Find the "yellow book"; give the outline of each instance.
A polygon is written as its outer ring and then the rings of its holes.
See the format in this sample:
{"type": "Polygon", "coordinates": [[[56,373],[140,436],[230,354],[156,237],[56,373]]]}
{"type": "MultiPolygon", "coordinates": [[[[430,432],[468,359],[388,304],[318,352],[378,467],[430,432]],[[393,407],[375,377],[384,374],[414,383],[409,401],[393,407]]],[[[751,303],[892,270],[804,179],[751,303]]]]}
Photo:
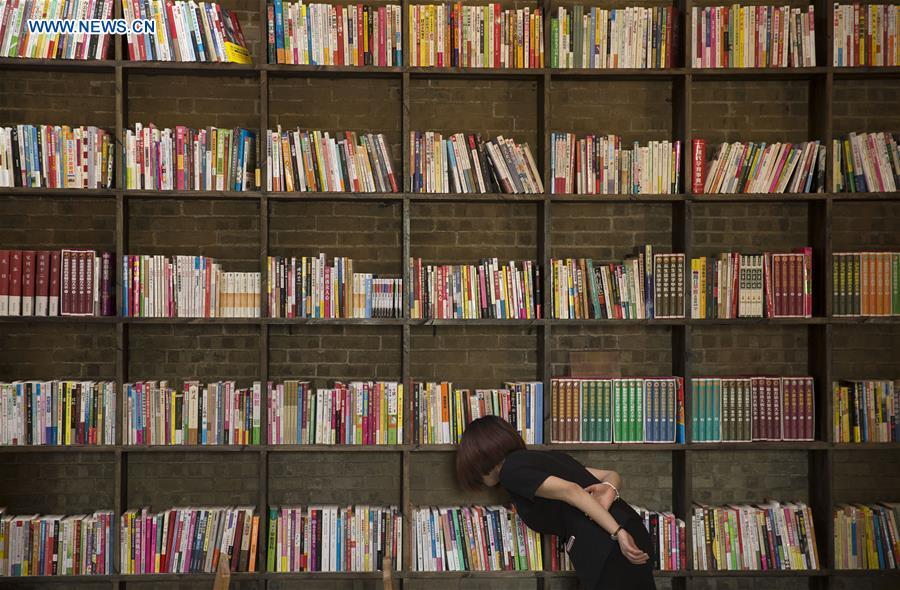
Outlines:
{"type": "Polygon", "coordinates": [[[64,445],[71,445],[71,408],[72,396],[71,383],[66,383],[65,388],[65,406],[64,410],[65,420],[63,425],[64,433],[64,445]]]}
{"type": "Polygon", "coordinates": [[[404,415],[403,411],[404,405],[404,397],[403,384],[399,383],[397,386],[397,434],[396,441],[399,445],[404,443],[403,429],[404,423],[404,415]]]}

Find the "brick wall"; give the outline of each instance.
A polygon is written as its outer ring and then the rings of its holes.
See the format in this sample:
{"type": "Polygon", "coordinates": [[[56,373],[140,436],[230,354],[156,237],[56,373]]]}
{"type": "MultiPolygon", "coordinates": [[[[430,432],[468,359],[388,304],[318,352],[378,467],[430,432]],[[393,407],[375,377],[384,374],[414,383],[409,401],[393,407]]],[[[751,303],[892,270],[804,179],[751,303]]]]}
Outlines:
{"type": "Polygon", "coordinates": [[[896,230],[900,219],[900,203],[846,203],[836,202],[833,211],[833,252],[870,250],[883,251],[900,251],[900,236],[896,230]]]}
{"type": "Polygon", "coordinates": [[[811,245],[808,238],[807,207],[806,203],[781,203],[777,204],[755,203],[696,203],[692,205],[693,219],[693,256],[712,256],[721,252],[736,251],[747,253],[758,253],[763,251],[788,252],[795,248],[811,245]]]}
{"type": "Polygon", "coordinates": [[[95,125],[114,132],[115,120],[115,79],[113,74],[30,71],[4,69],[0,74],[0,86],[5,90],[0,95],[0,125],[30,124],[95,125]],[[91,104],[91,109],[83,108],[85,104],[91,104]]]}
{"type": "Polygon", "coordinates": [[[557,203],[552,205],[550,247],[552,256],[560,258],[577,257],[591,258],[597,263],[622,262],[626,256],[632,256],[646,244],[651,244],[656,252],[670,252],[672,241],[672,206],[668,204],[615,204],[557,203]]]}
{"type": "Polygon", "coordinates": [[[91,248],[100,251],[115,251],[116,210],[115,200],[110,199],[68,198],[62,199],[23,197],[4,197],[0,202],[0,232],[3,236],[2,249],[36,249],[91,248]]]}
{"type": "Polygon", "coordinates": [[[758,503],[773,499],[788,501],[808,501],[807,479],[808,475],[807,452],[787,451],[704,451],[692,454],[693,484],[693,498],[695,502],[713,505],[729,503],[758,503]]]}
{"type": "Polygon", "coordinates": [[[400,505],[401,453],[343,452],[279,452],[269,454],[269,504],[273,506],[321,504],[349,504],[400,505]]]}
{"type": "Polygon", "coordinates": [[[61,453],[3,452],[0,473],[0,506],[6,507],[8,514],[71,514],[88,513],[99,510],[112,510],[114,506],[114,455],[105,452],[61,453]]]}
{"type": "Polygon", "coordinates": [[[807,347],[808,329],[802,326],[753,325],[749,326],[705,326],[695,327],[691,329],[692,369],[694,376],[720,376],[754,374],[769,375],[790,375],[801,376],[809,374],[807,347]]]}
{"type": "Polygon", "coordinates": [[[183,125],[198,128],[213,126],[228,128],[238,126],[254,130],[259,128],[259,82],[257,74],[223,75],[198,77],[182,75],[130,74],[127,81],[128,89],[126,123],[132,130],[136,121],[146,125],[152,122],[159,128],[183,125]]]}
{"type": "Polygon", "coordinates": [[[648,326],[610,325],[606,324],[601,328],[590,326],[554,326],[551,333],[552,350],[551,354],[552,376],[573,375],[573,369],[569,352],[580,351],[603,351],[605,362],[612,365],[613,370],[603,372],[615,376],[665,376],[673,374],[671,342],[672,342],[672,328],[664,326],[648,326]]]}
{"type": "Polygon", "coordinates": [[[834,91],[832,109],[834,120],[833,138],[842,137],[851,132],[863,132],[886,131],[895,133],[900,132],[900,115],[895,107],[900,96],[900,84],[895,80],[846,80],[836,79],[834,83],[834,91]]]}
{"type": "Polygon", "coordinates": [[[845,451],[835,451],[834,456],[834,502],[857,502],[900,501],[900,458],[895,452],[885,451],[871,451],[862,456],[859,452],[845,451]]]}
{"type": "Polygon", "coordinates": [[[0,339],[3,343],[0,359],[0,379],[7,380],[32,379],[116,379],[115,355],[110,353],[116,348],[116,330],[115,325],[71,322],[65,324],[47,323],[0,323],[0,339]]]}
{"type": "Polygon", "coordinates": [[[847,325],[833,327],[833,376],[837,379],[893,379],[900,378],[900,367],[897,362],[897,355],[900,350],[900,325],[880,325],[858,326],[847,325]]]}

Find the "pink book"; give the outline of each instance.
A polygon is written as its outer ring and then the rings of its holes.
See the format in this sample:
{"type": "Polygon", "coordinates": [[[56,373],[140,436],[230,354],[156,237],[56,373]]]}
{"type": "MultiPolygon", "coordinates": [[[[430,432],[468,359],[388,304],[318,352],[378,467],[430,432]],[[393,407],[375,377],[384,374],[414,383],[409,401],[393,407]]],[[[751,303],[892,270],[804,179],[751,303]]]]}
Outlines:
{"type": "Polygon", "coordinates": [[[769,193],[773,193],[777,185],[782,171],[792,151],[793,144],[789,143],[785,143],[780,155],[775,171],[773,175],[771,184],[766,192],[769,193]]]}

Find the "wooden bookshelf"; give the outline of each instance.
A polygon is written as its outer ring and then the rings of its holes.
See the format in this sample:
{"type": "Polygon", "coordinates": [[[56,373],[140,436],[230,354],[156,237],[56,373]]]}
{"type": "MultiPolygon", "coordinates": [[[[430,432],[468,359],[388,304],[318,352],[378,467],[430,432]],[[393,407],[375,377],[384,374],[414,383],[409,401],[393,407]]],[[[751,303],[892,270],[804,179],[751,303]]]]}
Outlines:
{"type": "MultiPolygon", "coordinates": [[[[0,318],[0,323],[98,324],[115,326],[115,379],[119,393],[128,380],[129,329],[137,325],[193,326],[214,324],[255,326],[259,339],[259,381],[269,380],[269,326],[378,326],[401,331],[400,378],[410,392],[412,327],[515,326],[536,330],[538,372],[549,398],[554,330],[568,326],[666,328],[671,334],[672,374],[685,377],[685,415],[691,416],[692,330],[701,326],[804,326],[808,334],[808,374],[815,377],[817,440],[811,442],[646,444],[542,444],[536,448],[575,451],[665,452],[672,462],[671,507],[680,518],[689,520],[693,501],[692,478],[697,454],[709,451],[740,451],[750,457],[757,451],[790,451],[808,454],[808,496],[813,510],[822,570],[812,571],[730,572],[657,572],[677,590],[690,588],[694,580],[749,577],[797,579],[796,586],[819,590],[836,587],[835,576],[897,576],[899,571],[834,571],[833,522],[834,451],[900,451],[900,443],[838,444],[831,433],[834,327],[848,325],[899,325],[900,318],[840,318],[831,316],[831,261],[835,204],[859,202],[900,202],[900,193],[824,193],[789,195],[694,195],[690,193],[690,153],[694,83],[716,81],[806,81],[809,85],[809,138],[821,140],[827,149],[826,186],[831,186],[834,80],[900,79],[900,67],[832,67],[832,2],[815,0],[819,66],[803,68],[696,69],[689,65],[663,69],[518,69],[390,67],[338,67],[266,64],[265,41],[261,39],[252,64],[128,62],[124,37],[113,38],[114,57],[99,61],[31,60],[0,58],[0,70],[94,73],[115,78],[115,137],[122,138],[128,121],[128,80],[135,76],[177,74],[197,77],[200,82],[212,77],[230,76],[254,79],[259,93],[258,130],[269,128],[270,80],[285,78],[338,79],[382,78],[398,81],[400,90],[398,117],[402,146],[404,192],[384,194],[203,191],[198,192],[0,188],[0,198],[68,199],[73,198],[110,199],[116,205],[115,260],[128,253],[129,204],[134,200],[217,200],[257,202],[259,221],[259,268],[266,285],[270,203],[282,201],[311,202],[383,202],[400,204],[402,261],[412,256],[410,220],[413,205],[435,202],[533,204],[536,209],[538,263],[546,270],[551,258],[551,223],[557,203],[620,204],[664,204],[671,209],[671,248],[689,260],[693,254],[693,207],[708,203],[801,203],[808,209],[808,242],[814,249],[816,316],[798,319],[666,320],[442,320],[392,319],[294,320],[263,318],[205,319],[159,318],[0,318]],[[681,175],[685,193],[673,195],[550,195],[549,186],[543,195],[505,195],[418,194],[409,192],[410,88],[414,80],[528,80],[536,82],[538,143],[534,153],[545,180],[550,177],[551,84],[556,81],[582,81],[599,85],[612,81],[672,82],[672,138],[683,143],[681,175]]],[[[453,453],[453,446],[406,444],[391,446],[260,445],[227,447],[110,445],[95,447],[0,447],[0,457],[21,453],[111,453],[114,457],[114,547],[118,547],[118,517],[128,508],[128,456],[151,453],[256,454],[258,465],[258,514],[266,515],[269,499],[269,458],[280,453],[333,452],[400,455],[401,477],[397,483],[404,520],[403,562],[395,576],[405,585],[405,580],[484,579],[493,580],[532,579],[538,590],[547,590],[555,578],[572,578],[572,572],[465,572],[429,573],[412,571],[410,481],[415,478],[411,456],[426,453],[453,453]]],[[[212,581],[212,574],[113,575],[41,577],[40,583],[107,583],[120,590],[135,581],[179,582],[187,580],[212,581]]],[[[317,573],[283,574],[259,572],[233,575],[234,580],[256,580],[262,588],[277,580],[380,580],[380,573],[317,573]]],[[[683,63],[689,53],[692,0],[673,0],[681,22],[675,59],[683,63]]],[[[260,519],[258,564],[264,567],[268,520],[260,519]]],[[[550,11],[559,3],[540,0],[545,13],[545,45],[549,62],[550,11]]],[[[266,0],[258,0],[260,34],[265,36],[266,0]]],[[[406,433],[411,434],[411,396],[407,394],[406,433]]],[[[402,0],[404,37],[409,38],[406,17],[409,0],[402,0]]],[[[550,291],[550,275],[544,273],[545,310],[550,291]]],[[[549,432],[550,404],[545,402],[545,432],[549,432]]],[[[122,152],[117,149],[117,175],[122,175],[122,152]]],[[[116,280],[116,302],[121,302],[121,281],[116,280]]],[[[115,17],[121,17],[121,3],[114,1],[115,17]]],[[[691,441],[690,420],[686,422],[686,438],[691,441]]],[[[690,300],[690,285],[685,281],[686,302],[690,300]]],[[[407,266],[403,264],[403,279],[409,280],[407,266]]],[[[121,402],[115,422],[121,425],[121,402]]],[[[260,437],[266,441],[265,420],[260,437]]]]}

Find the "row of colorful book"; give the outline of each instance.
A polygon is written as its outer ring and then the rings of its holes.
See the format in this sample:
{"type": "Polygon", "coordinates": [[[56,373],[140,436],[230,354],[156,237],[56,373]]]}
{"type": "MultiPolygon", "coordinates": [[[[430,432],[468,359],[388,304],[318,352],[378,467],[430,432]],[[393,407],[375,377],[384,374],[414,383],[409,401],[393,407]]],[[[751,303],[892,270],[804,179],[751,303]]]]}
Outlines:
{"type": "Polygon", "coordinates": [[[705,139],[693,139],[695,178],[692,192],[699,194],[727,194],[744,193],[759,194],[804,193],[823,192],[825,187],[826,149],[819,140],[794,143],[786,142],[762,143],[750,142],[725,142],[720,145],[712,161],[707,164],[702,156],[705,151],[705,139]],[[698,168],[702,169],[702,174],[695,173],[698,168]]]}
{"type": "Polygon", "coordinates": [[[114,154],[114,141],[108,131],[94,126],[44,125],[20,124],[0,127],[0,187],[72,188],[81,189],[111,188],[113,184],[114,154]]]}
{"type": "Polygon", "coordinates": [[[900,135],[887,132],[849,133],[846,137],[833,140],[833,192],[895,192],[900,184],[900,144],[897,139],[900,135]]]}
{"type": "Polygon", "coordinates": [[[836,569],[856,569],[883,570],[900,568],[900,503],[890,502],[883,502],[876,504],[840,504],[834,509],[835,565],[836,569]]]}
{"type": "Polygon", "coordinates": [[[900,6],[893,4],[842,4],[834,3],[833,36],[833,66],[900,66],[900,45],[897,41],[897,35],[900,30],[900,6]]]}
{"type": "Polygon", "coordinates": [[[55,515],[13,515],[0,507],[0,577],[107,575],[113,572],[113,549],[112,530],[114,515],[109,511],[98,511],[93,513],[67,516],[55,515]]]}
{"type": "Polygon", "coordinates": [[[7,0],[0,7],[0,57],[19,58],[90,60],[107,58],[111,35],[114,31],[107,29],[92,35],[73,26],[69,35],[59,29],[49,28],[47,20],[43,28],[31,29],[28,25],[29,20],[42,18],[69,21],[80,19],[90,19],[109,20],[113,13],[114,0],[77,0],[70,2],[58,2],[51,0],[36,0],[29,2],[22,0],[7,0]]]}
{"type": "Polygon", "coordinates": [[[841,443],[883,442],[900,442],[900,380],[843,380],[834,382],[832,386],[833,400],[833,423],[834,441],[841,443]]]}
{"type": "Polygon", "coordinates": [[[844,252],[832,254],[832,315],[841,317],[878,316],[900,316],[900,252],[844,252]]]}

